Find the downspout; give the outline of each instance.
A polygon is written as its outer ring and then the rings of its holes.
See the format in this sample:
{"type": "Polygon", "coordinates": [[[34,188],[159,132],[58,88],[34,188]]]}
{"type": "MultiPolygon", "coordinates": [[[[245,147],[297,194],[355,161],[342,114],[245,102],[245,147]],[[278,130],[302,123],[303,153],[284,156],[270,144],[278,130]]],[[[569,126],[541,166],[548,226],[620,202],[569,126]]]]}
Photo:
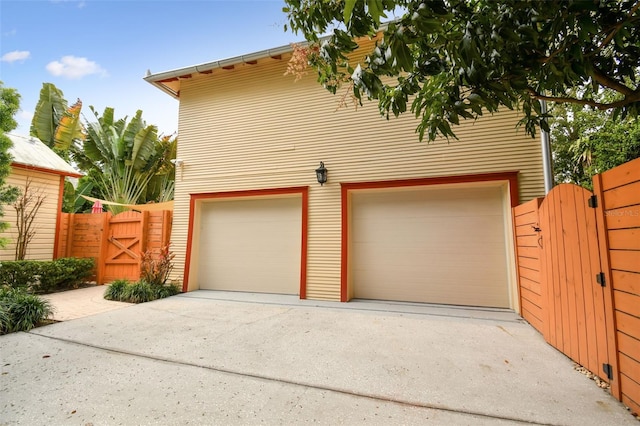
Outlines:
{"type": "MultiPolygon", "coordinates": [[[[551,190],[554,185],[553,177],[552,158],[549,133],[541,128],[541,144],[542,152],[543,170],[545,194],[546,194],[551,190]]],[[[547,106],[546,101],[540,99],[541,108],[541,112],[543,115],[547,113],[547,106]]],[[[546,121],[546,117],[542,119],[546,121]]]]}

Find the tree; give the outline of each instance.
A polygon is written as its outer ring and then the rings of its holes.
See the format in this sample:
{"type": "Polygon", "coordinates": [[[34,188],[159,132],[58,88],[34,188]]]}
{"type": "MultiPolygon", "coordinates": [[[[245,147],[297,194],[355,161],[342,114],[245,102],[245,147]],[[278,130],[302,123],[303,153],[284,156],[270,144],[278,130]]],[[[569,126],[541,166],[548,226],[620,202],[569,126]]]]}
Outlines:
{"type": "MultiPolygon", "coordinates": [[[[12,203],[16,200],[19,194],[18,188],[4,184],[11,171],[11,165],[12,159],[9,150],[12,146],[12,142],[4,132],[9,132],[17,127],[17,123],[14,118],[20,106],[20,95],[15,89],[9,88],[5,88],[3,82],[0,80],[0,218],[4,217],[4,205],[12,203]]],[[[8,222],[0,221],[0,233],[6,230],[10,226],[8,222]]],[[[7,238],[0,238],[0,248],[5,248],[9,241],[7,238]]]]}
{"type": "MultiPolygon", "coordinates": [[[[89,170],[91,174],[99,173],[95,182],[96,186],[105,200],[126,204],[144,203],[150,201],[159,201],[153,198],[150,184],[156,175],[164,175],[170,164],[171,155],[175,156],[175,145],[168,139],[158,139],[156,126],[146,124],[142,118],[142,111],[138,110],[135,116],[129,122],[126,118],[115,120],[114,109],[106,107],[101,117],[94,108],[90,107],[97,121],[87,123],[86,129],[87,133],[82,152],[75,158],[82,170],[89,170]]],[[[114,214],[127,209],[117,206],[107,206],[114,214]]]]}
{"type": "Polygon", "coordinates": [[[27,178],[23,192],[13,204],[16,214],[16,228],[18,236],[16,241],[15,250],[15,260],[25,260],[28,246],[36,234],[36,230],[33,226],[33,223],[41,206],[46,198],[42,189],[32,189],[31,185],[32,183],[31,179],[27,178]]]}
{"type": "Polygon", "coordinates": [[[551,138],[553,157],[553,164],[555,181],[559,183],[568,182],[592,189],[592,177],[596,174],[603,172],[624,163],[640,157],[640,120],[636,118],[619,119],[606,112],[583,107],[576,105],[561,105],[554,106],[554,117],[551,123],[551,138]]]}
{"type": "Polygon", "coordinates": [[[523,110],[522,123],[533,137],[538,125],[548,131],[539,100],[587,105],[600,110],[611,110],[615,116],[637,116],[640,110],[640,17],[638,0],[400,0],[330,1],[285,0],[289,24],[284,28],[302,33],[309,44],[294,50],[290,71],[299,72],[301,63],[312,65],[318,75],[318,81],[334,94],[345,86],[359,103],[363,97],[377,100],[380,112],[387,117],[410,111],[420,119],[417,131],[421,140],[426,134],[429,142],[438,136],[455,137],[451,125],[459,124],[461,119],[475,119],[486,113],[494,113],[501,107],[523,110]],[[358,47],[356,40],[361,37],[372,37],[380,31],[383,36],[359,63],[351,63],[347,56],[358,47]],[[596,95],[604,89],[615,90],[617,97],[609,102],[599,102],[596,95]],[[568,88],[580,88],[574,97],[567,95],[568,88]],[[385,24],[381,21],[398,13],[399,17],[385,24]]]}

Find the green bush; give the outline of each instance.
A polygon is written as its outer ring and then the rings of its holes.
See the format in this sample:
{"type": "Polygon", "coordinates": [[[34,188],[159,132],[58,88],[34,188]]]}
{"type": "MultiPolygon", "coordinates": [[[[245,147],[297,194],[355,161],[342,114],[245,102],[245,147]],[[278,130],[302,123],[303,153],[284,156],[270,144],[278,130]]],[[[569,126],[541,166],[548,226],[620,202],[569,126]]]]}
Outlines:
{"type": "Polygon", "coordinates": [[[123,301],[134,303],[142,303],[151,301],[156,299],[156,293],[150,284],[144,281],[140,281],[130,285],[129,285],[123,295],[123,301]]]}
{"type": "Polygon", "coordinates": [[[181,288],[177,284],[154,285],[142,280],[135,283],[131,283],[125,280],[117,280],[110,284],[103,297],[108,300],[119,301],[131,303],[143,303],[172,296],[181,292],[181,288]]]}
{"type": "Polygon", "coordinates": [[[175,295],[181,292],[181,288],[175,283],[167,283],[170,274],[173,268],[172,262],[175,256],[169,249],[169,244],[158,250],[148,250],[142,253],[141,264],[141,279],[137,282],[133,284],[129,284],[126,280],[118,280],[113,282],[105,293],[104,298],[108,300],[115,300],[132,303],[142,303],[175,295]]]}
{"type": "Polygon", "coordinates": [[[30,330],[40,323],[46,320],[52,314],[53,309],[49,302],[35,295],[27,293],[26,289],[20,288],[15,288],[11,289],[5,288],[0,290],[0,334],[4,334],[13,332],[30,330]]]}
{"type": "Polygon", "coordinates": [[[127,291],[129,284],[128,280],[116,280],[109,285],[104,294],[104,298],[108,300],[119,301],[123,301],[124,296],[127,291]]]}
{"type": "Polygon", "coordinates": [[[171,283],[173,284],[169,284],[158,286],[154,286],[153,288],[156,294],[156,299],[160,299],[172,296],[180,293],[181,289],[178,285],[171,283]]]}
{"type": "Polygon", "coordinates": [[[0,285],[12,288],[22,288],[34,293],[47,293],[76,288],[88,278],[92,273],[95,263],[93,258],[63,258],[50,261],[35,261],[31,260],[15,261],[5,261],[0,264],[0,285]]]}
{"type": "Polygon", "coordinates": [[[37,290],[38,293],[44,293],[77,288],[91,276],[95,263],[93,258],[62,258],[47,262],[43,262],[37,290]]]}
{"type": "Polygon", "coordinates": [[[29,289],[38,284],[38,278],[41,272],[41,261],[23,261],[4,261],[0,263],[0,285],[11,288],[18,288],[29,289]]]}
{"type": "Polygon", "coordinates": [[[170,244],[167,244],[157,251],[152,250],[148,250],[142,253],[141,262],[141,281],[147,282],[155,287],[159,286],[163,286],[167,283],[170,274],[173,269],[173,264],[172,262],[176,255],[170,251],[170,244]]]}

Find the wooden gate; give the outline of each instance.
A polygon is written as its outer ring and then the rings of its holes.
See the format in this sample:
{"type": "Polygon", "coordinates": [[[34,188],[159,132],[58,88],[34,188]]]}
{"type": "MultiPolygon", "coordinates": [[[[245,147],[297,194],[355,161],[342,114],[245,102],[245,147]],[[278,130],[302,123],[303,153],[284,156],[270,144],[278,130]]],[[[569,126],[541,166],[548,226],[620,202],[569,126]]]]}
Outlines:
{"type": "Polygon", "coordinates": [[[608,381],[607,375],[602,372],[603,365],[609,365],[607,338],[607,326],[605,316],[605,292],[597,278],[601,272],[597,236],[595,209],[588,206],[593,193],[581,187],[568,184],[562,184],[552,189],[540,206],[539,214],[541,235],[541,277],[547,284],[541,288],[541,296],[547,308],[547,317],[542,332],[546,340],[552,345],[586,368],[608,381]]]}
{"type": "Polygon", "coordinates": [[[640,158],[593,177],[593,193],[573,185],[563,184],[552,189],[544,200],[535,199],[513,209],[521,315],[541,332],[549,343],[609,383],[612,395],[623,402],[635,413],[640,413],[640,158]]]}
{"type": "Polygon", "coordinates": [[[55,257],[92,257],[96,259],[95,281],[99,284],[107,283],[117,279],[124,279],[136,282],[140,277],[141,254],[149,249],[153,254],[160,253],[162,248],[169,244],[172,220],[172,211],[160,211],[126,212],[113,216],[109,213],[91,214],[61,214],[61,222],[57,237],[58,242],[55,257]]]}
{"type": "Polygon", "coordinates": [[[144,234],[146,227],[147,214],[128,211],[118,214],[110,219],[109,233],[106,239],[106,254],[103,259],[104,265],[103,278],[105,282],[110,282],[117,279],[138,280],[140,276],[141,255],[146,249],[145,238],[144,234]]]}

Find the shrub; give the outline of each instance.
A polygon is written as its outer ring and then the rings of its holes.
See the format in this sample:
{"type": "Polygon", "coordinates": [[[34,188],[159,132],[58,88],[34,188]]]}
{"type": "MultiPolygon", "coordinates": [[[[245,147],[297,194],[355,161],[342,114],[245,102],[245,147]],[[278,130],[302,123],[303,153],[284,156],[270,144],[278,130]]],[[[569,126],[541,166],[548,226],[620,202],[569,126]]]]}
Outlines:
{"type": "Polygon", "coordinates": [[[23,288],[35,293],[47,293],[74,288],[78,287],[86,278],[90,276],[94,267],[94,258],[62,258],[51,261],[5,261],[0,264],[0,284],[12,288],[23,288]]]}
{"type": "Polygon", "coordinates": [[[11,288],[20,288],[29,289],[38,284],[38,277],[41,271],[41,261],[3,261],[0,265],[0,285],[11,288]]]}
{"type": "Polygon", "coordinates": [[[142,253],[141,262],[141,280],[146,282],[153,286],[162,286],[166,284],[170,274],[173,269],[173,260],[176,255],[169,250],[170,244],[168,244],[160,249],[160,253],[155,253],[151,250],[148,250],[142,253]]]}
{"type": "Polygon", "coordinates": [[[30,330],[40,323],[46,320],[51,314],[53,309],[49,302],[35,295],[27,293],[24,289],[20,288],[8,289],[0,289],[0,334],[4,334],[19,331],[26,331],[30,330]]]}
{"type": "Polygon", "coordinates": [[[152,285],[142,280],[135,283],[130,283],[125,280],[116,280],[105,290],[104,299],[132,303],[142,303],[172,296],[181,292],[181,288],[177,285],[172,283],[164,285],[152,285]]]}
{"type": "Polygon", "coordinates": [[[160,299],[172,296],[181,293],[181,288],[177,285],[172,283],[167,285],[159,286],[154,286],[154,290],[156,294],[156,299],[160,299]]]}
{"type": "Polygon", "coordinates": [[[117,280],[112,282],[106,290],[104,296],[105,299],[110,300],[119,301],[123,301],[123,298],[127,290],[129,283],[127,280],[117,280]]]}
{"type": "Polygon", "coordinates": [[[158,252],[151,250],[145,251],[141,256],[141,280],[131,285],[125,280],[117,280],[112,283],[105,293],[105,299],[122,301],[132,303],[142,303],[175,295],[181,292],[181,288],[177,284],[171,283],[167,284],[168,279],[173,267],[172,261],[175,256],[169,249],[169,245],[166,245],[158,252]]]}
{"type": "Polygon", "coordinates": [[[127,286],[125,291],[121,300],[132,303],[142,303],[154,300],[156,299],[156,293],[150,284],[144,281],[140,281],[136,283],[127,286]]]}
{"type": "Polygon", "coordinates": [[[48,262],[43,262],[37,290],[40,293],[44,293],[62,290],[78,288],[91,275],[95,265],[94,258],[61,258],[48,262]]]}

